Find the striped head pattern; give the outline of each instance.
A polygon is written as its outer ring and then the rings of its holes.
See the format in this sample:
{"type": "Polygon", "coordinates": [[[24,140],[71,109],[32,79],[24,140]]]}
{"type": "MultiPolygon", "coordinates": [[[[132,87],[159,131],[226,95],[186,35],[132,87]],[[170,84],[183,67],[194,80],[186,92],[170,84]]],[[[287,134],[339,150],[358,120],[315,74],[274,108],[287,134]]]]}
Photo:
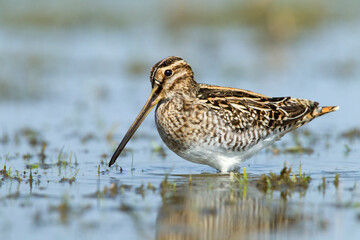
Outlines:
{"type": "Polygon", "coordinates": [[[150,80],[152,88],[157,87],[161,88],[161,94],[164,98],[168,98],[172,96],[179,93],[185,94],[195,94],[197,84],[194,79],[194,75],[192,70],[188,63],[181,58],[176,56],[172,56],[164,59],[156,63],[151,70],[150,75],[150,80]]]}

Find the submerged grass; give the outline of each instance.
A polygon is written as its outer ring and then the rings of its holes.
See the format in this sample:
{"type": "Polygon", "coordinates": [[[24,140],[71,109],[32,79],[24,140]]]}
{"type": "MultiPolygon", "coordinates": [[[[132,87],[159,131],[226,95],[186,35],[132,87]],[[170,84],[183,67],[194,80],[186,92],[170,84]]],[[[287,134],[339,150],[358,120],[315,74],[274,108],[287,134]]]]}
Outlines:
{"type": "Polygon", "coordinates": [[[9,152],[5,157],[5,159],[3,169],[0,170],[1,181],[7,180],[8,179],[13,180],[17,180],[15,181],[21,182],[22,179],[21,178],[18,171],[16,169],[15,171],[17,175],[16,176],[12,176],[12,167],[7,168],[7,163],[9,160],[9,152]]]}
{"type": "Polygon", "coordinates": [[[274,155],[285,154],[312,154],[314,151],[313,147],[318,141],[318,136],[317,136],[305,128],[304,130],[296,130],[291,133],[292,139],[295,145],[291,146],[287,146],[285,142],[282,143],[282,147],[278,147],[274,144],[272,148],[270,149],[271,151],[274,155]]]}
{"type": "Polygon", "coordinates": [[[166,157],[166,153],[164,148],[159,144],[154,141],[152,143],[152,152],[156,153],[157,154],[164,159],[166,157]]]}
{"type": "Polygon", "coordinates": [[[100,199],[107,198],[115,198],[122,195],[126,192],[130,192],[130,191],[135,188],[131,185],[125,184],[119,184],[115,182],[116,183],[110,183],[112,184],[108,187],[106,186],[101,190],[99,190],[94,193],[85,195],[85,197],[92,198],[100,199]]]}
{"type": "Polygon", "coordinates": [[[295,147],[291,147],[284,149],[283,153],[298,154],[311,154],[315,151],[311,148],[309,148],[301,146],[293,146],[295,147]]]}
{"type": "Polygon", "coordinates": [[[291,193],[296,191],[303,192],[307,190],[311,180],[310,176],[307,176],[304,174],[295,175],[292,171],[292,167],[288,168],[286,166],[281,170],[280,174],[276,174],[271,172],[270,174],[262,174],[258,180],[256,181],[256,185],[259,190],[265,193],[272,191],[280,191],[283,199],[287,199],[287,198],[291,193]]]}
{"type": "Polygon", "coordinates": [[[61,178],[59,182],[61,183],[68,182],[69,184],[73,184],[71,183],[75,182],[76,178],[77,175],[80,169],[80,167],[71,178],[67,178],[65,177],[61,178]]]}
{"type": "Polygon", "coordinates": [[[80,216],[85,212],[92,208],[90,204],[81,205],[76,207],[76,208],[71,206],[70,202],[70,198],[67,194],[63,194],[61,202],[57,205],[50,205],[48,210],[50,211],[48,212],[56,212],[60,215],[59,216],[60,223],[64,224],[68,224],[70,220],[72,220],[74,216],[80,216]]]}
{"type": "Polygon", "coordinates": [[[233,179],[235,179],[235,182],[240,186],[245,186],[243,185],[247,184],[248,180],[246,169],[244,166],[243,170],[243,174],[242,175],[240,171],[235,173],[231,172],[230,173],[229,178],[230,176],[230,181],[233,182],[234,182],[233,179]]]}
{"type": "Polygon", "coordinates": [[[337,190],[339,185],[339,180],[340,174],[338,173],[336,173],[334,180],[334,185],[336,188],[337,190]]]}
{"type": "MultiPolygon", "coordinates": [[[[72,165],[73,158],[74,156],[75,161],[73,165],[76,167],[79,165],[76,154],[71,151],[69,152],[71,153],[64,152],[64,145],[60,150],[57,157],[57,161],[55,165],[59,167],[63,167],[65,168],[72,165]]],[[[41,153],[40,154],[41,156],[41,153]]]]}

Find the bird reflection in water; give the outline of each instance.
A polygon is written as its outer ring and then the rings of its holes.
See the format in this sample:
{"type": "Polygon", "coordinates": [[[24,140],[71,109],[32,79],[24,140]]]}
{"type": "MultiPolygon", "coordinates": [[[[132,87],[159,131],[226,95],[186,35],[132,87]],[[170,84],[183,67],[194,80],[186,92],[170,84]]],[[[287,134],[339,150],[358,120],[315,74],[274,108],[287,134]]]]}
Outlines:
{"type": "Polygon", "coordinates": [[[285,237],[288,231],[294,230],[293,226],[297,226],[295,231],[299,231],[299,226],[304,226],[305,219],[310,220],[302,211],[295,212],[288,208],[288,204],[286,200],[274,196],[272,197],[261,192],[256,188],[256,184],[250,182],[240,185],[236,182],[230,180],[229,176],[220,175],[210,176],[198,175],[192,177],[191,183],[185,176],[186,181],[177,184],[176,189],[163,190],[162,195],[163,199],[163,203],[158,213],[156,231],[156,239],[265,239],[276,238],[280,235],[285,237]]]}

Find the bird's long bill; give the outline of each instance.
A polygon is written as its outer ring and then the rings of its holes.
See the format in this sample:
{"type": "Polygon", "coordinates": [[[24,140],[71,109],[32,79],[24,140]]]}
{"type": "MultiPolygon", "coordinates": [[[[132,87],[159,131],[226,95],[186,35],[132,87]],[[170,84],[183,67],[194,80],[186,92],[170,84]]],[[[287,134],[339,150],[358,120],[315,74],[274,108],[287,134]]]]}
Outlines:
{"type": "Polygon", "coordinates": [[[162,89],[160,86],[155,85],[151,92],[149,97],[146,103],[135,120],[131,126],[128,130],[121,142],[114,153],[109,163],[109,167],[114,164],[120,154],[130,139],[136,131],[148,114],[156,104],[160,101],[161,97],[160,98],[160,93],[162,89]]]}

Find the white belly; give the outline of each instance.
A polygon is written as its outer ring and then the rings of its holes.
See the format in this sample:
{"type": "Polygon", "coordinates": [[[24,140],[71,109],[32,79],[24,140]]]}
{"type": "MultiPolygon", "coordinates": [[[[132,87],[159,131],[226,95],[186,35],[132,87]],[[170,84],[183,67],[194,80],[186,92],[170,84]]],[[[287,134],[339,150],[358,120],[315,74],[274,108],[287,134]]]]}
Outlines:
{"type": "Polygon", "coordinates": [[[277,135],[273,135],[259,142],[255,145],[249,149],[245,151],[230,151],[218,146],[211,146],[205,145],[192,148],[183,151],[177,152],[179,156],[189,161],[196,163],[208,165],[217,169],[222,172],[225,172],[233,170],[238,169],[243,162],[262,149],[270,145],[277,140],[277,135]]]}

